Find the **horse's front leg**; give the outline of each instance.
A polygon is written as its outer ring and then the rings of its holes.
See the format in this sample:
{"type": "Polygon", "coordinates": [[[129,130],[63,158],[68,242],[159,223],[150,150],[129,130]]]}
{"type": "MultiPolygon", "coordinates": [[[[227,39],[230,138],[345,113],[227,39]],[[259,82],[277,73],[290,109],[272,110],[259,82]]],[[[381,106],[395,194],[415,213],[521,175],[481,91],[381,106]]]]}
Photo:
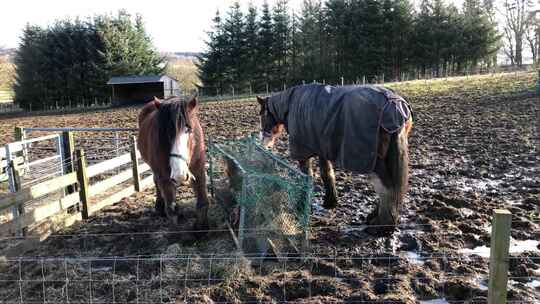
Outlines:
{"type": "Polygon", "coordinates": [[[158,216],[165,217],[165,215],[166,217],[164,205],[165,206],[163,198],[161,194],[160,187],[160,186],[155,177],[155,174],[154,177],[154,181],[156,193],[155,210],[158,216]]]}
{"type": "Polygon", "coordinates": [[[196,200],[197,217],[194,229],[200,231],[208,230],[209,227],[208,222],[208,215],[207,217],[209,202],[206,184],[206,177],[204,163],[204,159],[200,163],[196,163],[191,170],[194,176],[194,180],[192,180],[191,185],[196,195],[197,202],[196,200]]]}
{"type": "Polygon", "coordinates": [[[313,170],[312,165],[311,158],[310,158],[303,160],[299,160],[299,167],[302,172],[307,175],[312,177],[313,175],[313,170]]]}
{"type": "Polygon", "coordinates": [[[337,192],[335,184],[335,176],[332,164],[330,161],[319,157],[320,174],[325,188],[325,194],[323,206],[326,209],[332,209],[337,207],[337,192]]]}
{"type": "MultiPolygon", "coordinates": [[[[178,219],[176,201],[176,194],[177,186],[172,180],[168,179],[162,179],[157,184],[159,189],[157,190],[159,193],[163,201],[163,205],[164,213],[167,218],[171,220],[173,224],[178,224],[178,219]]],[[[159,201],[156,201],[156,209],[158,204],[159,201]]]]}

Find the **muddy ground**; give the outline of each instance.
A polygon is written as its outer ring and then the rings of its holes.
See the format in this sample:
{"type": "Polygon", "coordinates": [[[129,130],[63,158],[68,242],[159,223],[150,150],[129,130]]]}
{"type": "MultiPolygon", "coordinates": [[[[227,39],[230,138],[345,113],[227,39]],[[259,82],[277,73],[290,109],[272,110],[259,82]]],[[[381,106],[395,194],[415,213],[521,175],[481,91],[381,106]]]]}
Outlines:
{"type": "MultiPolygon", "coordinates": [[[[478,77],[394,85],[395,89],[409,98],[414,110],[414,127],[410,140],[411,174],[409,195],[402,208],[402,226],[389,238],[377,238],[363,232],[366,216],[375,207],[376,195],[365,177],[337,170],[336,175],[339,194],[339,207],[334,210],[321,209],[322,187],[317,171],[310,240],[312,250],[307,259],[280,260],[276,258],[244,260],[240,257],[226,260],[235,250],[224,222],[224,216],[217,209],[212,212],[211,226],[215,230],[204,237],[188,232],[194,220],[194,209],[189,189],[180,194],[188,203],[184,204],[183,221],[177,227],[155,217],[152,211],[153,191],[147,190],[106,209],[87,221],[79,223],[44,242],[40,248],[25,255],[66,257],[124,257],[125,267],[113,267],[111,260],[80,263],[72,267],[86,270],[97,262],[96,269],[105,269],[91,296],[87,291],[77,294],[64,293],[66,273],[56,285],[41,287],[39,279],[53,275],[53,270],[44,274],[35,270],[36,282],[28,282],[28,297],[43,302],[43,293],[58,300],[93,297],[110,301],[110,287],[116,284],[116,302],[133,302],[137,300],[205,303],[276,302],[321,303],[345,302],[350,303],[412,303],[443,298],[450,303],[484,303],[487,299],[488,262],[482,246],[489,246],[492,214],[494,209],[505,208],[513,212],[509,299],[523,303],[540,303],[540,97],[531,92],[535,75],[530,73],[478,77]],[[171,256],[170,265],[152,264],[146,268],[125,257],[155,257],[171,256]],[[140,271],[148,273],[148,280],[134,286],[133,279],[140,271]],[[169,281],[162,279],[163,270],[171,276],[169,281]],[[111,285],[107,275],[120,281],[111,285]],[[216,262],[214,270],[208,269],[210,261],[216,262]]],[[[207,136],[219,141],[244,136],[258,130],[257,105],[255,101],[204,103],[199,113],[207,136]]],[[[97,126],[136,127],[137,107],[78,114],[0,119],[1,142],[9,141],[14,126],[34,127],[97,126]]],[[[0,299],[19,301],[18,284],[9,280],[17,277],[19,267],[29,272],[39,266],[37,260],[25,266],[12,262],[3,265],[8,282],[0,299]]],[[[286,157],[287,145],[285,135],[274,151],[286,157]]],[[[82,286],[88,286],[88,278],[79,274],[82,286]]]]}

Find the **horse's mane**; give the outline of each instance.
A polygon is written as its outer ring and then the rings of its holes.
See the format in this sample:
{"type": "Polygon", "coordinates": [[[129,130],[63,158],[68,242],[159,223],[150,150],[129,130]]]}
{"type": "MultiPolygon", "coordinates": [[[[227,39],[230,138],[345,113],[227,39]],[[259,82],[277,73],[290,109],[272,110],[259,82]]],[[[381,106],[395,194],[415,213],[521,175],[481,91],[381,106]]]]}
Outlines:
{"type": "Polygon", "coordinates": [[[158,109],[158,113],[157,117],[158,121],[158,125],[159,143],[168,153],[171,149],[179,130],[177,128],[179,119],[181,123],[180,126],[187,125],[189,124],[187,113],[187,105],[185,101],[175,97],[162,101],[158,109]]]}

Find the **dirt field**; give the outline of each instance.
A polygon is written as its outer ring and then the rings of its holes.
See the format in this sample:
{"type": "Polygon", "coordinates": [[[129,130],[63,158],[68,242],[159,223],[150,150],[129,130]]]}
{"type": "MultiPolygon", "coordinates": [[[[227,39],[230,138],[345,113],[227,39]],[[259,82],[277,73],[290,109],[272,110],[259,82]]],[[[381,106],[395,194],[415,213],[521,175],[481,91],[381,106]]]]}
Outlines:
{"type": "MultiPolygon", "coordinates": [[[[410,143],[411,165],[411,189],[402,210],[402,227],[390,238],[374,238],[363,232],[365,218],[375,205],[376,196],[366,178],[337,170],[336,176],[340,198],[339,208],[329,211],[321,209],[321,181],[316,179],[316,195],[313,207],[311,243],[312,258],[283,265],[283,261],[276,260],[244,267],[242,262],[236,262],[237,272],[221,271],[218,280],[210,270],[206,283],[173,282],[167,301],[203,303],[277,302],[322,303],[336,302],[359,303],[414,303],[420,300],[444,299],[452,303],[486,303],[488,264],[483,246],[489,246],[490,222],[493,209],[506,208],[513,213],[509,299],[523,303],[540,303],[540,97],[531,92],[536,78],[534,73],[513,73],[448,80],[420,81],[389,85],[410,99],[414,113],[414,126],[410,143]]],[[[105,210],[86,222],[78,224],[63,232],[64,236],[52,237],[30,256],[142,256],[199,254],[204,255],[232,253],[234,246],[226,231],[210,233],[204,240],[189,233],[173,233],[189,228],[195,219],[193,203],[185,204],[184,222],[177,228],[152,215],[153,190],[147,190],[105,210]],[[160,235],[144,233],[150,231],[163,231],[160,235]]],[[[137,108],[125,108],[92,113],[11,118],[0,118],[0,144],[11,141],[14,126],[33,127],[136,127],[137,108]]],[[[258,130],[257,103],[253,101],[210,103],[202,105],[200,114],[207,136],[219,141],[247,135],[258,130]]],[[[224,229],[223,216],[214,210],[211,223],[213,229],[224,229]]],[[[274,150],[286,157],[287,145],[284,137],[274,150]]],[[[184,264],[176,264],[169,269],[177,269],[176,280],[181,281],[184,264]]],[[[135,302],[134,296],[125,291],[117,301],[135,302]]],[[[128,267],[116,271],[129,279],[134,270],[128,267]]],[[[190,200],[191,194],[187,190],[180,196],[190,200]]],[[[35,298],[42,300],[36,290],[35,298]]],[[[14,272],[13,264],[7,268],[14,272]]]]}

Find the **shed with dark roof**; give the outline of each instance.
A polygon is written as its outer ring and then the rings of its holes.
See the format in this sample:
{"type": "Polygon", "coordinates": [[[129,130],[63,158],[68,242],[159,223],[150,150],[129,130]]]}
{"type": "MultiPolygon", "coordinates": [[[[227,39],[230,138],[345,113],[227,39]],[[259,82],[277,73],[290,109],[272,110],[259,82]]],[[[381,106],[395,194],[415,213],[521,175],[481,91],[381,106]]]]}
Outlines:
{"type": "Polygon", "coordinates": [[[123,105],[143,103],[150,101],[155,97],[162,98],[166,98],[180,95],[180,88],[177,80],[167,75],[138,75],[134,76],[123,76],[113,77],[106,83],[112,87],[112,105],[123,105]]]}

